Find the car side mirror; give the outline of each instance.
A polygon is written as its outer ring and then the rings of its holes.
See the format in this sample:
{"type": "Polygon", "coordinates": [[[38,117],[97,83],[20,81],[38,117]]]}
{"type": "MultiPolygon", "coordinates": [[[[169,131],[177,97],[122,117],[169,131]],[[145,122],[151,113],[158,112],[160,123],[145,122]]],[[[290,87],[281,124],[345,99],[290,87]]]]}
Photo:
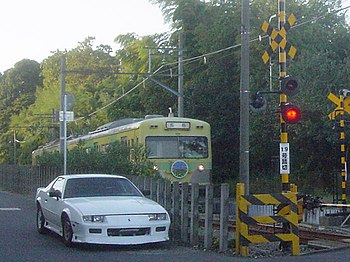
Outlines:
{"type": "Polygon", "coordinates": [[[49,197],[56,197],[57,199],[57,200],[62,197],[62,195],[61,191],[57,190],[53,191],[50,191],[49,193],[49,197]]]}

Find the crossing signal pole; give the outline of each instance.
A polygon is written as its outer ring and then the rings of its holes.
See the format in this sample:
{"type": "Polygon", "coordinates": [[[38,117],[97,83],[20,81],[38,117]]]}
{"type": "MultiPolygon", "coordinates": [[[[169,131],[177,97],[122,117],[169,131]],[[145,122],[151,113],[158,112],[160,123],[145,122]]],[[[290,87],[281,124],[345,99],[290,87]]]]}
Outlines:
{"type": "MultiPolygon", "coordinates": [[[[291,191],[297,191],[296,187],[292,187],[289,181],[290,167],[290,151],[288,138],[287,125],[297,123],[300,121],[301,113],[300,109],[294,105],[288,103],[288,96],[293,96],[299,91],[298,83],[295,79],[287,75],[287,55],[293,59],[296,53],[296,48],[286,41],[287,32],[295,22],[295,18],[292,14],[286,21],[286,0],[278,0],[278,30],[274,29],[266,20],[262,26],[262,30],[270,36],[269,47],[264,53],[262,57],[265,64],[269,61],[271,56],[278,48],[279,64],[279,92],[259,92],[262,93],[278,93],[280,102],[279,106],[280,130],[280,168],[281,184],[282,193],[287,193],[291,191]]],[[[286,206],[279,206],[278,214],[283,214],[287,212],[286,206]]],[[[287,223],[282,223],[284,232],[287,232],[291,230],[287,223]]],[[[260,100],[256,100],[252,105],[254,108],[254,104],[262,108],[261,97],[260,100]]],[[[282,250],[288,248],[288,243],[283,241],[281,243],[282,250]]]]}
{"type": "Polygon", "coordinates": [[[342,196],[341,198],[343,204],[346,204],[346,187],[347,177],[346,156],[345,135],[344,128],[345,130],[344,111],[344,96],[342,92],[340,95],[340,114],[339,112],[340,117],[339,128],[340,152],[341,172],[342,181],[341,179],[342,196]]]}
{"type": "MultiPolygon", "coordinates": [[[[288,96],[292,96],[298,92],[298,82],[293,78],[287,75],[286,69],[287,55],[292,58],[294,58],[296,53],[296,48],[289,43],[286,39],[287,32],[294,24],[296,19],[294,15],[290,15],[286,21],[286,9],[285,0],[278,0],[278,28],[276,31],[266,20],[262,26],[262,30],[270,36],[269,47],[264,53],[262,57],[265,64],[269,61],[271,56],[278,48],[279,64],[279,71],[280,87],[278,93],[280,97],[280,170],[282,189],[282,193],[290,191],[289,175],[290,171],[289,160],[289,144],[288,139],[287,124],[294,124],[299,122],[301,114],[299,108],[289,103],[288,102],[288,96]]],[[[271,91],[267,93],[277,93],[271,91]]],[[[261,104],[259,104],[262,109],[261,104]]]]}
{"type": "MultiPolygon", "coordinates": [[[[287,95],[281,92],[280,97],[280,106],[281,110],[280,119],[280,144],[281,142],[280,150],[283,151],[284,146],[284,149],[289,151],[288,137],[287,124],[283,116],[284,115],[282,112],[286,106],[288,101],[287,99],[287,95]],[[287,150],[287,146],[288,144],[288,148],[287,150]]],[[[284,79],[287,75],[286,70],[286,51],[281,47],[279,47],[279,75],[280,79],[284,79]]],[[[285,10],[285,0],[278,0],[278,20],[279,28],[278,26],[279,32],[284,27],[286,19],[285,10]]],[[[280,170],[282,183],[282,192],[287,192],[290,190],[289,177],[289,160],[285,169],[280,170]]],[[[282,89],[282,81],[280,81],[280,89],[282,89]]],[[[281,166],[283,166],[282,164],[281,162],[281,166]]]]}
{"type": "MultiPolygon", "coordinates": [[[[342,191],[341,194],[341,198],[342,204],[347,204],[347,167],[346,152],[345,129],[345,121],[344,117],[346,113],[350,114],[350,97],[346,97],[350,92],[350,91],[346,89],[340,90],[340,94],[339,98],[335,95],[331,93],[328,95],[328,99],[329,99],[337,105],[336,109],[328,115],[330,120],[336,120],[337,116],[339,116],[339,123],[337,129],[339,133],[339,149],[341,176],[341,187],[342,191]]],[[[339,200],[338,191],[338,186],[336,181],[335,188],[335,193],[333,197],[333,202],[337,204],[339,200]]]]}

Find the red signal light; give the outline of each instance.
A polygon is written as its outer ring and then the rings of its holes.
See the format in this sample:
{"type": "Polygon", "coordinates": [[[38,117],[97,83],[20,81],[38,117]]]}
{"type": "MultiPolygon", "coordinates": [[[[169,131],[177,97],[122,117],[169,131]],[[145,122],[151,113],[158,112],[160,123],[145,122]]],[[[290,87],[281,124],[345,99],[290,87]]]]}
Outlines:
{"type": "Polygon", "coordinates": [[[286,105],[282,107],[282,117],[285,122],[289,124],[294,124],[300,121],[301,117],[301,112],[299,108],[293,105],[286,105]]]}

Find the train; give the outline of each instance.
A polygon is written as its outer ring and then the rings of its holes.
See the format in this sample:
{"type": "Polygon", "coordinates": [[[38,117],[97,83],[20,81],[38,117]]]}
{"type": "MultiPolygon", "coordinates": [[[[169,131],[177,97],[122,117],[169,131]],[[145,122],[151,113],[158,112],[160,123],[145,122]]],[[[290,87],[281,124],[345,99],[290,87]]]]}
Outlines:
{"type": "MultiPolygon", "coordinates": [[[[154,115],[148,115],[143,118],[127,118],[118,120],[101,126],[85,135],[75,138],[67,139],[67,145],[68,151],[79,144],[83,144],[87,151],[94,149],[100,152],[105,152],[109,144],[118,141],[130,147],[141,145],[145,146],[147,159],[152,162],[154,170],[157,170],[160,176],[170,181],[184,183],[184,182],[205,184],[211,182],[212,160],[211,137],[210,124],[204,121],[195,119],[179,117],[170,116],[154,115]]],[[[33,164],[36,157],[46,151],[49,152],[59,149],[59,142],[52,142],[33,151],[32,154],[33,164]]]]}

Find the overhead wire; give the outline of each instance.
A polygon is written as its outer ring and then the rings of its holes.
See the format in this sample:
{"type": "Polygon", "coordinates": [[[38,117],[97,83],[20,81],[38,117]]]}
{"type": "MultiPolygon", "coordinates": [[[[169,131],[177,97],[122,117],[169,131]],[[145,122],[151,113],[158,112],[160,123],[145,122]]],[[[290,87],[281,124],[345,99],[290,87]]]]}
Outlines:
{"type": "Polygon", "coordinates": [[[112,105],[117,102],[124,97],[133,91],[141,85],[143,84],[150,78],[154,75],[165,66],[163,64],[162,66],[158,68],[158,69],[148,76],[142,80],[142,81],[132,88],[116,99],[107,104],[99,109],[83,117],[78,118],[74,120],[76,122],[90,117],[94,115],[112,105]]]}
{"type": "MultiPolygon", "coordinates": [[[[186,59],[183,59],[182,62],[186,65],[209,56],[210,56],[230,50],[241,46],[241,44],[237,44],[232,46],[231,46],[211,52],[197,56],[186,59]]],[[[327,14],[317,16],[313,18],[297,24],[291,27],[292,30],[292,28],[296,28],[309,23],[322,19],[331,14],[340,12],[346,10],[350,8],[350,6],[348,6],[326,13],[327,14]]],[[[251,43],[267,38],[268,36],[266,33],[264,36],[260,35],[257,37],[249,41],[251,43]]],[[[165,66],[169,66],[173,65],[178,64],[178,60],[164,65],[165,66]]],[[[164,71],[160,71],[163,72],[169,70],[169,69],[165,69],[164,71]]],[[[171,68],[171,69],[175,69],[173,68],[175,67],[171,68]]]]}
{"type": "MultiPolygon", "coordinates": [[[[83,117],[78,118],[74,120],[76,122],[90,117],[107,108],[117,102],[124,97],[132,92],[140,86],[144,84],[147,80],[156,75],[156,73],[162,72],[160,70],[167,66],[177,65],[180,62],[176,61],[162,65],[152,73],[145,78],[139,83],[125,93],[109,103],[97,110],[83,117]]],[[[196,61],[203,58],[211,56],[240,47],[242,44],[237,44],[231,46],[214,51],[204,54],[182,60],[182,62],[185,65],[196,61]]],[[[350,5],[333,11],[323,15],[317,16],[313,18],[303,22],[297,24],[291,27],[291,29],[299,27],[303,25],[317,21],[326,17],[326,16],[344,11],[350,8],[350,5]]],[[[268,36],[266,33],[264,36],[260,35],[248,42],[251,43],[267,38],[268,36]]],[[[170,69],[165,69],[168,70],[170,69]]]]}

